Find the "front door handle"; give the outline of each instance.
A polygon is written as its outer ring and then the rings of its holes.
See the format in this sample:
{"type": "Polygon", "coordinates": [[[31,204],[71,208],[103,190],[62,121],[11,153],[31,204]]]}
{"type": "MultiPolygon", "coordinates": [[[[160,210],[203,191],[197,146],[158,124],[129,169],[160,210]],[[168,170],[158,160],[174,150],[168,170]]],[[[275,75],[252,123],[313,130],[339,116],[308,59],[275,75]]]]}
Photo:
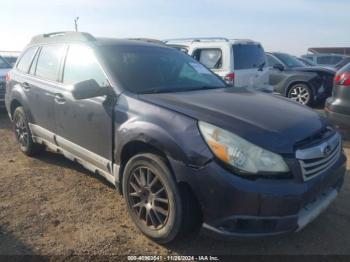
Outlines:
{"type": "Polygon", "coordinates": [[[63,95],[61,94],[55,94],[55,102],[59,104],[64,104],[66,101],[63,95]]]}
{"type": "Polygon", "coordinates": [[[31,88],[30,87],[29,83],[25,82],[21,84],[22,88],[26,91],[27,91],[31,88]]]}

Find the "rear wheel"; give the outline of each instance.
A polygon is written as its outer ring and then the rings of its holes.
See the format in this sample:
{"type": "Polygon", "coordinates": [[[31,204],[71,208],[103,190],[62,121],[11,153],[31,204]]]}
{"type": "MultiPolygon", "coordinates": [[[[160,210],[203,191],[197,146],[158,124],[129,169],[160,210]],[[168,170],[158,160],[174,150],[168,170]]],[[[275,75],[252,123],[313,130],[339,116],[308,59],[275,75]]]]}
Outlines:
{"type": "Polygon", "coordinates": [[[32,140],[32,135],[29,126],[27,118],[24,110],[23,107],[17,107],[13,115],[13,127],[16,139],[19,145],[21,151],[27,155],[30,156],[34,155],[44,150],[44,146],[41,145],[36,143],[32,140]]]}
{"type": "Polygon", "coordinates": [[[288,98],[297,102],[304,105],[308,105],[308,106],[312,105],[314,101],[313,102],[312,90],[305,84],[296,84],[291,87],[288,93],[288,98]]]}
{"type": "Polygon", "coordinates": [[[190,232],[189,225],[193,227],[199,223],[193,223],[194,213],[192,217],[186,214],[191,212],[185,204],[190,199],[184,199],[187,195],[181,193],[176,184],[169,169],[165,163],[164,159],[154,154],[146,153],[137,155],[130,159],[125,168],[123,179],[123,192],[131,218],[143,234],[155,241],[164,244],[175,240],[178,236],[182,236],[186,233],[190,232]]]}

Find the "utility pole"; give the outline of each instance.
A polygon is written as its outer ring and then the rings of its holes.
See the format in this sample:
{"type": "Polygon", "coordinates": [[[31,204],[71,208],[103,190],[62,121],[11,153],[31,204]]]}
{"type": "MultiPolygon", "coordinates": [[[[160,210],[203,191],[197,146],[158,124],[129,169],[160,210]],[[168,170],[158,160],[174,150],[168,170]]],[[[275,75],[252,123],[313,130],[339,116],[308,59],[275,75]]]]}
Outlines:
{"type": "Polygon", "coordinates": [[[74,20],[75,27],[75,31],[78,32],[78,23],[79,17],[76,17],[74,20]]]}

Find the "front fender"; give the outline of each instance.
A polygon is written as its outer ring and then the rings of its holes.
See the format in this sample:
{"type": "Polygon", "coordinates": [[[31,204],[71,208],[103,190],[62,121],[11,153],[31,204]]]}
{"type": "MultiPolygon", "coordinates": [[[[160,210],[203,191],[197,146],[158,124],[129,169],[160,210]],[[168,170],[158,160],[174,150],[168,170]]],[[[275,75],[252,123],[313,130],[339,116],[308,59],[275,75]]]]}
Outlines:
{"type": "Polygon", "coordinates": [[[118,104],[116,108],[115,117],[115,163],[120,165],[122,156],[123,148],[131,142],[142,142],[153,147],[175,161],[180,161],[187,165],[194,166],[202,166],[211,159],[213,156],[200,134],[196,120],[170,110],[145,102],[131,98],[120,99],[127,104],[127,106],[118,104]]]}
{"type": "MultiPolygon", "coordinates": [[[[176,161],[179,161],[191,166],[202,166],[210,157],[209,152],[206,152],[207,146],[202,142],[200,146],[197,139],[193,139],[193,129],[183,130],[182,135],[190,139],[178,139],[169,131],[153,123],[142,121],[136,121],[123,126],[116,135],[116,142],[119,146],[116,148],[117,164],[120,164],[121,160],[121,154],[124,147],[131,142],[142,142],[151,146],[164,153],[168,157],[176,161]]],[[[199,132],[197,137],[200,137],[199,132]]]]}
{"type": "Polygon", "coordinates": [[[287,96],[288,90],[294,83],[305,83],[309,85],[315,93],[316,89],[317,88],[313,85],[314,79],[315,79],[319,77],[317,73],[311,72],[306,72],[308,73],[302,72],[298,72],[298,73],[290,75],[288,78],[286,78],[284,86],[284,95],[287,96]]]}

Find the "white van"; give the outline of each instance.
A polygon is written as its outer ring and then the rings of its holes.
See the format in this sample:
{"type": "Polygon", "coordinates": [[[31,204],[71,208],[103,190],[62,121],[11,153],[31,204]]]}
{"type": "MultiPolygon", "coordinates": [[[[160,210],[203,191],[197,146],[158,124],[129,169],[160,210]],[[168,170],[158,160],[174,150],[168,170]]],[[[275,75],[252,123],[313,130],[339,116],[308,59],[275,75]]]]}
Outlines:
{"type": "Polygon", "coordinates": [[[255,89],[273,91],[273,89],[269,84],[269,71],[267,66],[265,53],[261,44],[252,40],[217,38],[188,38],[184,39],[173,39],[164,41],[166,45],[168,45],[183,51],[187,53],[210,69],[215,73],[221,77],[228,83],[233,85],[236,87],[252,87],[255,89]]]}

